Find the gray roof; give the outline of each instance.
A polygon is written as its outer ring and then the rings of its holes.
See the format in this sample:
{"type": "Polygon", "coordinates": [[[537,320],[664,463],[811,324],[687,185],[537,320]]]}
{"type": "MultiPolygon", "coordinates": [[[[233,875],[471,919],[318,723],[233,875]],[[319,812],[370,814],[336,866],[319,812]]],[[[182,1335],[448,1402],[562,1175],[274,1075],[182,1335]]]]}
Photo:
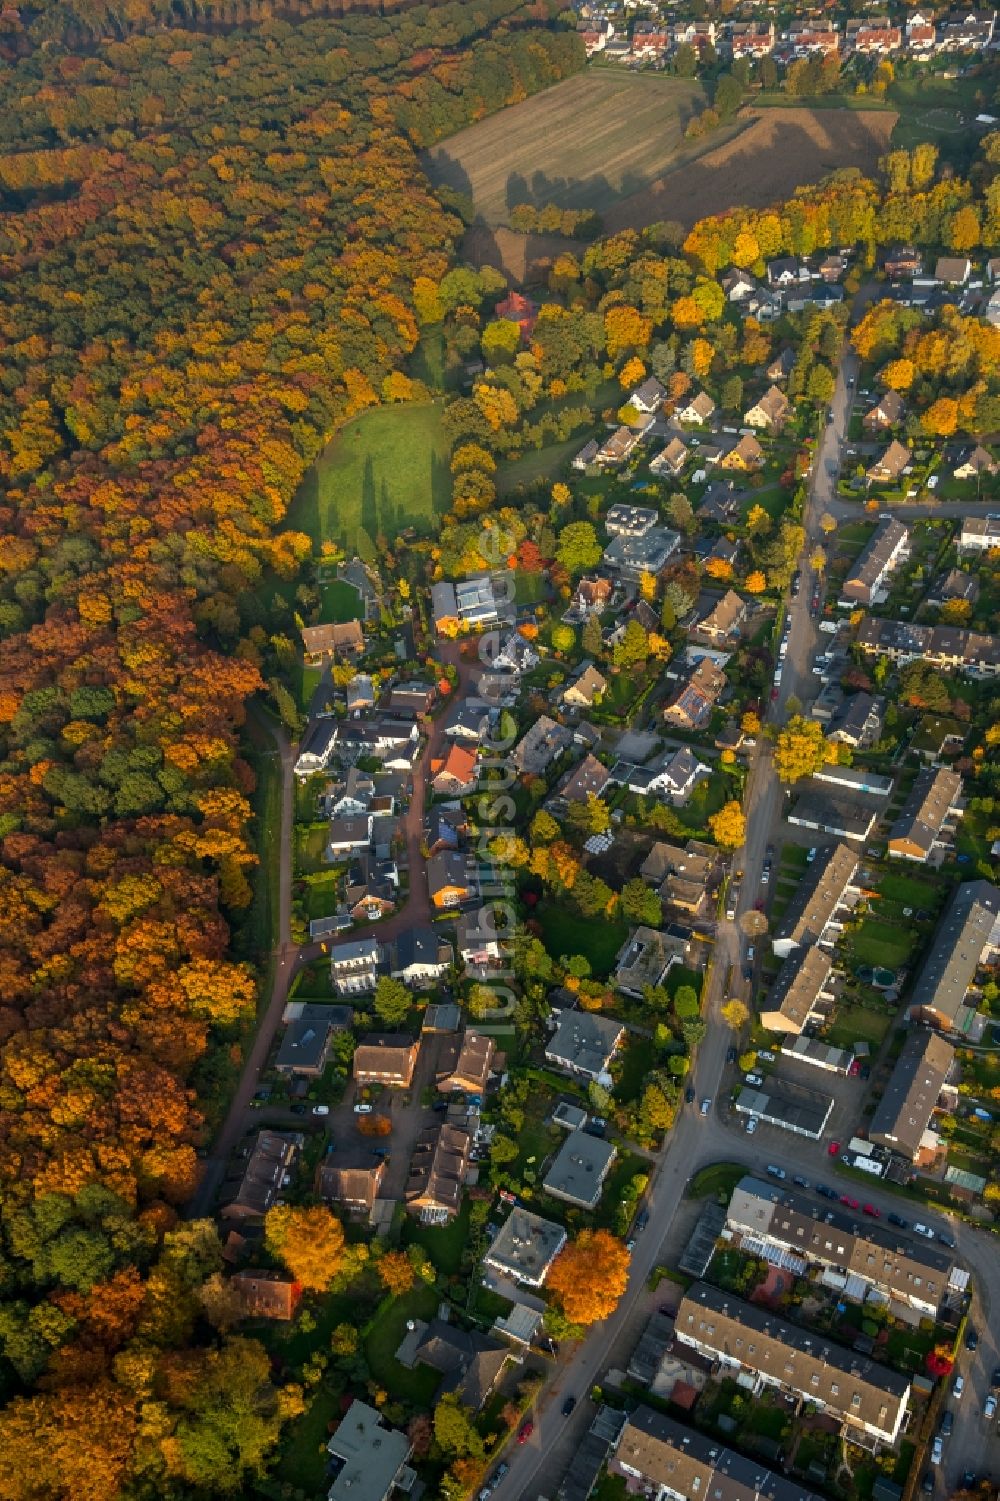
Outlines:
{"type": "Polygon", "coordinates": [[[966,1031],[972,1012],[965,1005],[965,998],[979,965],[982,953],[1000,924],[1000,889],[985,880],[977,880],[963,884],[956,888],[936,932],[930,952],[917,978],[911,1000],[912,1007],[931,1011],[942,1021],[957,1031],[966,1031]]]}
{"type": "Polygon", "coordinates": [[[327,1445],[329,1452],[346,1462],[328,1490],[329,1501],[385,1501],[397,1474],[409,1457],[412,1445],[406,1435],[385,1425],[381,1413],[363,1402],[355,1400],[327,1445]]]}
{"type": "Polygon", "coordinates": [[[616,1447],[616,1461],[641,1474],[655,1488],[665,1487],[663,1494],[710,1498],[714,1501],[819,1501],[818,1497],[764,1467],[760,1461],[749,1459],[727,1448],[718,1439],[688,1427],[644,1406],[629,1414],[616,1447]]]}
{"type": "Polygon", "coordinates": [[[905,546],[909,536],[908,528],[894,517],[879,524],[842,586],[842,592],[845,597],[869,603],[873,591],[882,580],[891,559],[901,545],[905,546]]]}
{"type": "Polygon", "coordinates": [[[621,1023],[592,1013],[576,1010],[561,1012],[555,1033],[546,1046],[545,1053],[550,1060],[587,1073],[598,1074],[606,1067],[612,1056],[624,1029],[621,1023]]]}
{"type": "Polygon", "coordinates": [[[831,717],[826,738],[839,738],[856,747],[867,734],[877,735],[882,723],[884,701],[863,690],[849,695],[831,717]]]}
{"type": "Polygon", "coordinates": [[[412,965],[435,965],[450,962],[450,946],[435,929],[429,926],[417,926],[399,933],[394,940],[390,973],[402,972],[412,965]]]}
{"type": "MultiPolygon", "coordinates": [[[[305,1071],[315,1071],[322,1065],[328,1047],[330,1035],[336,1025],[333,1019],[320,1020],[312,1016],[301,1018],[290,1023],[284,1033],[274,1065],[278,1070],[305,1071]]],[[[337,1007],[332,1009],[342,1012],[348,1008],[337,1007]]]]}
{"type": "Polygon", "coordinates": [[[919,773],[903,806],[890,831],[890,850],[894,841],[904,841],[914,844],[925,856],[929,854],[953,805],[961,795],[963,778],[957,773],[947,768],[926,768],[919,773]]]}
{"type": "Polygon", "coordinates": [[[777,926],[775,937],[778,941],[792,942],[801,947],[809,947],[820,939],[828,923],[842,904],[858,870],[859,858],[857,852],[841,842],[819,852],[811,867],[807,867],[788,908],[777,926]]]}
{"type": "Polygon", "coordinates": [[[860,841],[867,838],[875,822],[875,813],[866,808],[851,807],[835,800],[806,793],[798,797],[787,821],[792,823],[860,841]]]}
{"type": "Polygon", "coordinates": [[[813,1089],[772,1075],[762,1088],[742,1087],[736,1102],[736,1108],[740,1113],[757,1116],[775,1125],[818,1139],[826,1125],[833,1107],[833,1097],[813,1089]]]}
{"type": "Polygon", "coordinates": [[[769,1030],[799,1033],[815,1007],[819,992],[828,981],[832,966],[828,956],[819,948],[809,948],[803,953],[797,950],[786,959],[762,1008],[761,1023],[769,1030]]]}
{"type": "Polygon", "coordinates": [[[582,1130],[574,1130],[566,1137],[543,1180],[543,1187],[549,1192],[589,1208],[594,1207],[599,1200],[604,1178],[616,1154],[615,1149],[611,1144],[582,1130]]]}
{"type": "Polygon", "coordinates": [[[566,1242],[566,1232],[563,1227],[516,1206],[496,1235],[486,1255],[486,1260],[502,1271],[534,1285],[541,1285],[552,1262],[566,1242]]]}
{"type": "Polygon", "coordinates": [[[955,1051],[947,1041],[935,1032],[920,1030],[909,1035],[869,1125],[869,1137],[911,1159],[916,1157],[924,1133],[933,1114],[939,1095],[954,1062],[955,1051]]]}

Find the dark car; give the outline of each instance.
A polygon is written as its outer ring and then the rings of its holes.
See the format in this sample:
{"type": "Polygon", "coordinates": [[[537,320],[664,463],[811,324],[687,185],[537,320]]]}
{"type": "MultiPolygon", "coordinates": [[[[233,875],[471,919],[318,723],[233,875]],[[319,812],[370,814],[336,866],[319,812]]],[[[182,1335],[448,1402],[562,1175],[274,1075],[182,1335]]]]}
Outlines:
{"type": "Polygon", "coordinates": [[[649,1221],[649,1216],[648,1211],[643,1210],[637,1217],[633,1227],[636,1234],[640,1234],[647,1228],[649,1221]]]}
{"type": "Polygon", "coordinates": [[[574,1395],[568,1395],[562,1406],[562,1413],[567,1416],[572,1413],[576,1405],[577,1400],[574,1395]]]}
{"type": "Polygon", "coordinates": [[[954,1236],[950,1232],[938,1230],[937,1235],[938,1241],[950,1249],[955,1249],[957,1246],[957,1242],[954,1236]]]}
{"type": "Polygon", "coordinates": [[[974,1327],[970,1325],[967,1329],[965,1339],[965,1346],[968,1351],[976,1351],[978,1347],[978,1335],[974,1327]]]}
{"type": "Polygon", "coordinates": [[[737,1060],[737,1049],[734,1047],[727,1048],[726,1059],[727,1064],[734,1064],[737,1060]]]}
{"type": "Polygon", "coordinates": [[[933,1494],[935,1483],[933,1471],[929,1470],[924,1473],[921,1483],[921,1490],[924,1494],[929,1495],[933,1494]]]}
{"type": "Polygon", "coordinates": [[[1000,1390],[1000,1366],[994,1368],[991,1378],[991,1389],[996,1390],[1000,1390]]]}
{"type": "Polygon", "coordinates": [[[825,1198],[831,1200],[835,1200],[839,1197],[836,1191],[825,1185],[816,1184],[816,1192],[825,1198]]]}
{"type": "Polygon", "coordinates": [[[954,1424],[954,1414],[949,1410],[943,1414],[939,1430],[942,1437],[946,1438],[950,1436],[953,1430],[954,1424]]]}
{"type": "Polygon", "coordinates": [[[685,1102],[689,1104],[693,1103],[695,1099],[695,1090],[690,1086],[685,1089],[685,1102]]]}
{"type": "Polygon", "coordinates": [[[892,1225],[898,1228],[904,1229],[908,1228],[908,1221],[903,1217],[894,1212],[887,1213],[887,1222],[892,1225]]]}
{"type": "Polygon", "coordinates": [[[809,1180],[801,1176],[793,1176],[793,1183],[797,1186],[803,1189],[807,1189],[810,1187],[809,1180]]]}

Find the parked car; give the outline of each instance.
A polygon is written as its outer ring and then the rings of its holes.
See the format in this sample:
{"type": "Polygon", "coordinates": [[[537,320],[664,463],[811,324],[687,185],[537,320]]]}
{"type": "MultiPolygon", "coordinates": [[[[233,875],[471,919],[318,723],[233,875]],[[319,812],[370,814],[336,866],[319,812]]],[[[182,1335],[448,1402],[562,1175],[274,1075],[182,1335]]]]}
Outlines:
{"type": "Polygon", "coordinates": [[[867,1203],[862,1206],[862,1212],[867,1215],[874,1218],[881,1218],[881,1211],[876,1207],[869,1203],[867,1203]]]}
{"type": "Polygon", "coordinates": [[[644,1210],[636,1217],[634,1228],[635,1234],[640,1234],[647,1228],[649,1221],[649,1216],[648,1211],[644,1210]]]}
{"type": "Polygon", "coordinates": [[[797,1186],[805,1190],[809,1189],[810,1185],[809,1180],[801,1176],[797,1175],[793,1177],[793,1183],[797,1186]]]}
{"type": "Polygon", "coordinates": [[[494,1473],[493,1480],[494,1484],[505,1477],[509,1471],[509,1466],[507,1462],[503,1461],[498,1466],[494,1473]]]}
{"type": "Polygon", "coordinates": [[[955,1249],[957,1246],[957,1242],[954,1236],[948,1231],[942,1231],[938,1230],[937,1235],[938,1241],[950,1249],[955,1249]]]}
{"type": "Polygon", "coordinates": [[[776,1054],[773,1052],[768,1050],[760,1049],[757,1053],[758,1060],[763,1060],[770,1063],[776,1062],[776,1054]]]}
{"type": "Polygon", "coordinates": [[[517,1434],[517,1443],[522,1444],[527,1442],[534,1430],[534,1425],[532,1420],[528,1419],[520,1427],[517,1434]]]}
{"type": "Polygon", "coordinates": [[[840,1145],[839,1141],[831,1141],[828,1145],[827,1152],[831,1157],[835,1157],[838,1153],[840,1149],[840,1145]]]}
{"type": "Polygon", "coordinates": [[[359,1115],[371,1113],[373,1112],[373,1106],[369,1103],[360,1102],[354,1105],[354,1113],[359,1115]]]}
{"type": "Polygon", "coordinates": [[[685,1089],[685,1102],[689,1104],[693,1103],[695,1099],[695,1090],[690,1086],[685,1089]]]}
{"type": "Polygon", "coordinates": [[[748,1118],[746,1126],[746,1134],[754,1134],[758,1125],[758,1119],[752,1116],[748,1118]]]}
{"type": "Polygon", "coordinates": [[[711,1098],[706,1097],[701,1101],[700,1108],[700,1115],[706,1118],[710,1112],[712,1103],[711,1098]]]}
{"type": "Polygon", "coordinates": [[[568,1395],[562,1406],[562,1411],[563,1415],[568,1416],[575,1409],[577,1398],[573,1395],[568,1395]]]}
{"type": "Polygon", "coordinates": [[[932,1470],[927,1470],[924,1475],[921,1482],[921,1492],[928,1495],[932,1495],[935,1487],[935,1480],[932,1470]]]}
{"type": "Polygon", "coordinates": [[[993,1368],[990,1385],[993,1391],[1000,1391],[1000,1366],[993,1368]]]}
{"type": "Polygon", "coordinates": [[[756,1087],[761,1087],[764,1082],[762,1075],[754,1073],[747,1073],[743,1081],[748,1085],[756,1087]]]}
{"type": "Polygon", "coordinates": [[[915,1222],[913,1226],[914,1232],[932,1241],[935,1237],[933,1229],[920,1222],[915,1222]]]}
{"type": "Polygon", "coordinates": [[[970,1325],[967,1328],[965,1339],[965,1345],[966,1349],[973,1352],[977,1350],[978,1346],[978,1334],[974,1327],[970,1325]]]}
{"type": "Polygon", "coordinates": [[[859,1201],[846,1194],[842,1194],[840,1197],[840,1203],[850,1208],[855,1210],[860,1207],[859,1201]]]}
{"type": "Polygon", "coordinates": [[[940,1465],[943,1455],[943,1441],[940,1435],[936,1435],[933,1440],[930,1457],[930,1460],[933,1465],[940,1465]]]}
{"type": "Polygon", "coordinates": [[[307,1106],[301,1102],[295,1102],[290,1107],[292,1113],[298,1116],[304,1116],[307,1112],[307,1106]]]}
{"type": "Polygon", "coordinates": [[[909,1223],[905,1218],[894,1212],[889,1212],[887,1216],[887,1222],[892,1225],[898,1228],[904,1229],[908,1228],[909,1223]]]}
{"type": "Polygon", "coordinates": [[[963,1376],[957,1375],[954,1380],[952,1392],[953,1397],[956,1401],[961,1400],[964,1390],[965,1381],[963,1376]]]}
{"type": "Polygon", "coordinates": [[[811,864],[816,858],[818,851],[818,847],[810,847],[807,852],[806,863],[811,864]]]}
{"type": "Polygon", "coordinates": [[[734,1064],[737,1060],[737,1049],[734,1047],[727,1048],[726,1059],[727,1064],[734,1064]]]}
{"type": "Polygon", "coordinates": [[[991,1419],[995,1416],[997,1408],[997,1397],[991,1393],[986,1399],[984,1405],[984,1418],[991,1419]]]}
{"type": "Polygon", "coordinates": [[[766,1169],[766,1174],[780,1181],[785,1180],[787,1176],[785,1170],[778,1166],[771,1164],[767,1164],[766,1169]]]}
{"type": "Polygon", "coordinates": [[[816,1192],[820,1195],[829,1200],[836,1200],[838,1196],[835,1190],[825,1185],[816,1184],[816,1192]]]}
{"type": "Polygon", "coordinates": [[[947,1438],[951,1435],[954,1425],[954,1414],[950,1410],[946,1410],[942,1417],[940,1425],[940,1433],[943,1438],[947,1438]]]}
{"type": "Polygon", "coordinates": [[[330,1106],[323,1104],[318,1104],[313,1107],[312,1114],[317,1117],[327,1117],[330,1113],[330,1106]]]}

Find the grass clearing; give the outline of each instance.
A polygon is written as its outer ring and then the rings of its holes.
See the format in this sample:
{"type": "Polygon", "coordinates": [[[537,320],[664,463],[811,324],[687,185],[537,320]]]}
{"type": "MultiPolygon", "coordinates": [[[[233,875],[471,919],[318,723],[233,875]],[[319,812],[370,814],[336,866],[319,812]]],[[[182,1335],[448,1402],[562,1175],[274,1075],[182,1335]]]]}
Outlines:
{"type": "Polygon", "coordinates": [[[695,1199],[724,1194],[728,1199],[739,1181],[747,1171],[742,1165],[724,1162],[710,1165],[696,1172],[688,1182],[685,1194],[686,1198],[695,1199]]]}
{"type": "MultiPolygon", "coordinates": [[[[372,408],[341,429],[307,474],[289,512],[289,525],[307,532],[317,545],[327,538],[343,542],[349,549],[372,550],[378,533],[394,538],[409,525],[426,534],[451,504],[449,448],[441,427],[441,407],[430,402],[421,405],[372,408]]],[[[351,619],[358,615],[357,593],[352,589],[353,599],[351,619]]]]}
{"type": "Polygon", "coordinates": [[[893,1021],[893,1017],[886,1013],[878,1013],[859,1006],[839,1005],[834,1020],[823,1036],[823,1041],[831,1046],[850,1050],[858,1041],[866,1041],[874,1050],[880,1047],[893,1021]]]}
{"type": "Polygon", "coordinates": [[[555,956],[581,954],[590,962],[594,975],[599,978],[606,978],[613,968],[616,955],[626,940],[628,929],[625,923],[608,921],[598,922],[589,921],[573,910],[550,902],[539,906],[534,915],[541,925],[546,948],[555,956]]]}
{"type": "Polygon", "coordinates": [[[345,623],[362,618],[363,614],[361,598],[356,587],[346,580],[334,579],[321,587],[322,617],[324,623],[345,623]]]}
{"type": "Polygon", "coordinates": [[[584,446],[587,434],[581,434],[564,442],[547,445],[537,450],[530,451],[513,460],[502,462],[497,470],[496,481],[498,495],[505,497],[517,492],[523,487],[530,487],[540,480],[553,479],[561,475],[567,463],[584,446]]]}
{"type": "Polygon", "coordinates": [[[375,1321],[365,1341],[365,1351],[372,1375],[394,1398],[409,1401],[420,1407],[430,1407],[441,1378],[439,1373],[422,1364],[409,1371],[396,1360],[395,1354],[405,1334],[408,1319],[428,1321],[437,1313],[438,1296],[434,1289],[418,1282],[408,1293],[389,1302],[375,1321]]]}
{"type": "Polygon", "coordinates": [[[877,887],[878,892],[887,899],[918,909],[935,910],[941,902],[942,890],[939,882],[919,880],[911,876],[889,871],[878,878],[877,887]]]}
{"type": "Polygon", "coordinates": [[[470,1201],[466,1198],[458,1215],[448,1224],[441,1226],[428,1226],[420,1224],[409,1215],[405,1221],[403,1239],[405,1245],[415,1244],[422,1248],[438,1270],[447,1275],[455,1274],[460,1268],[463,1249],[468,1236],[470,1201]]]}
{"type": "Polygon", "coordinates": [[[917,936],[912,929],[895,926],[871,916],[866,916],[858,929],[849,933],[847,941],[854,961],[858,964],[876,966],[896,970],[906,964],[912,952],[917,936]]]}

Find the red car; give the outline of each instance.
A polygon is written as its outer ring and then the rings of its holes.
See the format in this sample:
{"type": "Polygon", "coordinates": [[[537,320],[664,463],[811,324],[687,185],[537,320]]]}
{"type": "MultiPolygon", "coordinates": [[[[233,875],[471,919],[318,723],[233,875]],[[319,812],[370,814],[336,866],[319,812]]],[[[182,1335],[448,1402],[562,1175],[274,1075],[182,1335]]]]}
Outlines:
{"type": "Polygon", "coordinates": [[[533,1432],[534,1426],[533,1421],[529,1419],[522,1424],[517,1434],[517,1443],[522,1444],[527,1442],[533,1432]]]}
{"type": "Polygon", "coordinates": [[[855,1210],[859,1208],[860,1206],[858,1201],[845,1194],[840,1196],[840,1201],[842,1204],[855,1210]]]}
{"type": "Polygon", "coordinates": [[[776,701],[778,698],[778,689],[775,685],[771,691],[770,698],[772,702],[776,701]]]}
{"type": "Polygon", "coordinates": [[[840,1149],[840,1145],[838,1141],[831,1141],[828,1146],[828,1154],[832,1157],[837,1155],[840,1149]]]}
{"type": "Polygon", "coordinates": [[[881,1214],[880,1210],[871,1204],[867,1203],[863,1205],[863,1213],[874,1218],[880,1218],[881,1214]]]}

